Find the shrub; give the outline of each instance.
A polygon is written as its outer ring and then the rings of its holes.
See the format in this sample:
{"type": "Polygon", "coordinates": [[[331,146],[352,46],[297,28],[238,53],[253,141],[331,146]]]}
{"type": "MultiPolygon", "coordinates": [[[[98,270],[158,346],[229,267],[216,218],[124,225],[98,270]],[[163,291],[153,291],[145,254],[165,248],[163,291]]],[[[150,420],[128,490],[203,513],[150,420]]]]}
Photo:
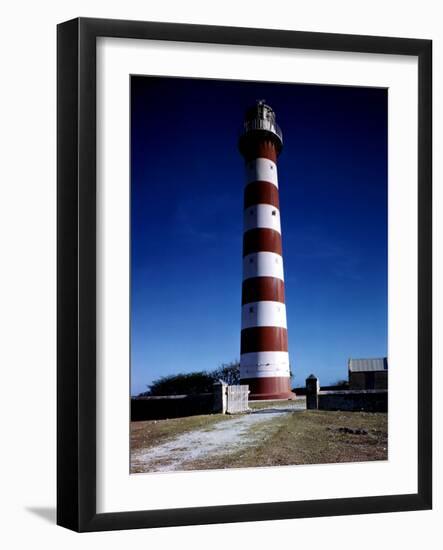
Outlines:
{"type": "Polygon", "coordinates": [[[222,380],[229,385],[236,385],[240,383],[240,365],[238,361],[233,361],[233,362],[221,364],[218,368],[213,371],[212,372],[215,381],[222,380]]]}
{"type": "Polygon", "coordinates": [[[214,379],[212,375],[203,371],[202,372],[182,373],[162,377],[154,381],[149,387],[149,395],[155,396],[158,395],[174,395],[191,394],[212,392],[213,388],[214,379]]]}
{"type": "Polygon", "coordinates": [[[213,384],[217,381],[222,380],[229,385],[235,385],[240,383],[240,366],[238,360],[233,362],[221,364],[218,368],[212,371],[203,371],[187,373],[182,373],[161,377],[153,381],[147,392],[140,394],[140,396],[180,395],[187,394],[208,393],[213,391],[213,384]]]}

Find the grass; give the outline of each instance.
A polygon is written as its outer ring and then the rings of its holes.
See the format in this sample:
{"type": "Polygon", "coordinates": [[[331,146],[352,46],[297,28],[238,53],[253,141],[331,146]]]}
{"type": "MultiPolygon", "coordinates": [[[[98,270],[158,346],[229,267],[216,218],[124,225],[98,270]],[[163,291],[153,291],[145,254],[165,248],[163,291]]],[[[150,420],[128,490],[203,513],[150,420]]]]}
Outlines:
{"type": "Polygon", "coordinates": [[[273,420],[272,433],[266,438],[266,429],[262,427],[260,443],[252,448],[247,448],[233,455],[217,457],[189,465],[189,469],[236,468],[266,466],[335,463],[344,462],[355,462],[387,459],[387,413],[372,413],[329,411],[303,411],[273,420]],[[349,433],[349,431],[365,431],[368,433],[349,433]]]}
{"type": "MultiPolygon", "coordinates": [[[[210,456],[186,464],[184,470],[237,468],[284,465],[313,464],[383,460],[388,459],[387,444],[387,414],[381,413],[326,411],[299,411],[275,418],[270,417],[268,422],[252,427],[256,442],[228,455],[210,456]]],[[[237,416],[209,415],[177,419],[131,423],[131,449],[152,447],[183,433],[197,429],[211,429],[214,424],[221,421],[229,421],[237,416]]]]}

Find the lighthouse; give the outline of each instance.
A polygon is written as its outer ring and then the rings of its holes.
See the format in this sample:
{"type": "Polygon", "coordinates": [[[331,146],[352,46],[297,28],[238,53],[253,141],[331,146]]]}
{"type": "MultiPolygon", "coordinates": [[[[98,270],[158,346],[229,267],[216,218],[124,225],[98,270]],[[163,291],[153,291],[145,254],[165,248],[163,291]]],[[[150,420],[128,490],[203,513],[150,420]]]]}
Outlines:
{"type": "Polygon", "coordinates": [[[277,167],[277,159],[283,147],[282,133],[276,122],[275,111],[261,99],[246,112],[243,132],[239,140],[239,149],[245,161],[246,177],[244,193],[243,267],[240,368],[241,384],[248,384],[250,391],[249,398],[259,400],[282,399],[294,397],[290,387],[290,371],[284,286],[284,278],[277,167]]]}

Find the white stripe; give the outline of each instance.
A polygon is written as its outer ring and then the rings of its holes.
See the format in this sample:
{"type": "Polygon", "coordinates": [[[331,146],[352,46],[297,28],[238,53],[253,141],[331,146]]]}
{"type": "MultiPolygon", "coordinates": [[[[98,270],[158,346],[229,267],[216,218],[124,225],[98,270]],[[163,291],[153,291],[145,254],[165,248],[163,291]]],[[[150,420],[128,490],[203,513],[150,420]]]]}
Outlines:
{"type": "Polygon", "coordinates": [[[273,301],[261,301],[257,302],[249,303],[242,306],[242,329],[260,326],[270,326],[287,328],[286,311],[285,304],[273,301]]]}
{"type": "Polygon", "coordinates": [[[266,204],[259,204],[247,208],[244,212],[244,231],[257,228],[266,228],[273,229],[281,234],[280,214],[279,210],[274,206],[266,204]]]}
{"type": "Polygon", "coordinates": [[[240,374],[241,378],[250,378],[271,377],[275,376],[282,377],[290,377],[290,372],[289,357],[288,352],[271,352],[258,352],[242,354],[240,358],[240,374]]]}
{"type": "Polygon", "coordinates": [[[283,257],[273,252],[258,252],[256,253],[251,253],[243,258],[243,280],[254,277],[267,276],[278,278],[284,281],[283,266],[283,257]]]}
{"type": "Polygon", "coordinates": [[[278,184],[277,165],[272,161],[268,159],[264,158],[257,158],[246,163],[246,185],[251,182],[256,181],[264,181],[272,183],[278,188],[278,184]]]}

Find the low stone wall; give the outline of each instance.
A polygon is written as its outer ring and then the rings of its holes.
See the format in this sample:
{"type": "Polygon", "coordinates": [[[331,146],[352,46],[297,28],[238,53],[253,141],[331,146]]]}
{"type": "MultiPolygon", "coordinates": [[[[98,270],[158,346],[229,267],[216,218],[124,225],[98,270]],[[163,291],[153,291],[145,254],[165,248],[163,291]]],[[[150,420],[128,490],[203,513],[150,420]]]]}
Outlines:
{"type": "Polygon", "coordinates": [[[219,411],[214,409],[220,407],[218,396],[214,393],[209,393],[205,394],[168,396],[131,398],[131,421],[150,420],[157,420],[169,418],[175,418],[203,414],[208,414],[219,411]]]}
{"type": "Polygon", "coordinates": [[[314,375],[310,375],[306,380],[306,409],[356,411],[379,412],[387,412],[388,404],[388,391],[380,389],[378,390],[348,390],[320,391],[320,384],[318,378],[314,375]]]}
{"type": "Polygon", "coordinates": [[[363,411],[370,412],[387,412],[388,404],[388,390],[346,390],[344,391],[320,391],[318,394],[318,409],[323,410],[363,411]]]}
{"type": "Polygon", "coordinates": [[[225,413],[233,414],[248,411],[248,399],[249,389],[247,385],[228,386],[222,380],[214,384],[212,393],[185,395],[157,396],[142,396],[131,399],[131,421],[152,420],[158,420],[216,413],[226,414],[225,413]]]}

